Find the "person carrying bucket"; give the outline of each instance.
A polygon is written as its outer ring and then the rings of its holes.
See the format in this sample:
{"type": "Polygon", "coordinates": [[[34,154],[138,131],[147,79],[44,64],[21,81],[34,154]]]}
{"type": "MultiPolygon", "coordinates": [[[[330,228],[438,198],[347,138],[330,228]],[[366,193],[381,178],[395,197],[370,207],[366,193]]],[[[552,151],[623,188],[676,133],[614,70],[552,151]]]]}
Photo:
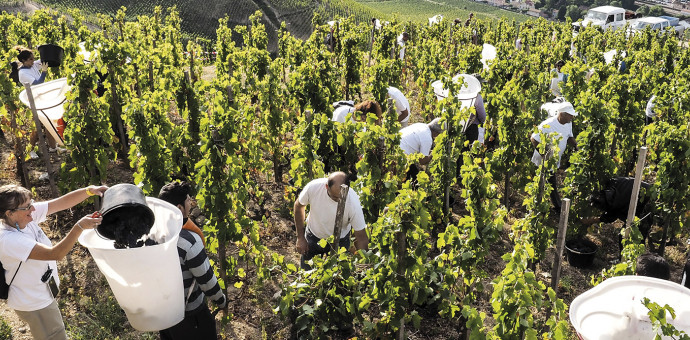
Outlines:
{"type": "Polygon", "coordinates": [[[31,50],[20,46],[14,47],[19,53],[17,57],[19,62],[18,75],[18,82],[21,84],[28,83],[32,85],[40,84],[44,82],[47,74],[47,70],[49,66],[47,63],[42,63],[40,60],[36,61],[34,54],[31,50]]]}
{"type": "MultiPolygon", "coordinates": [[[[23,86],[24,82],[33,85],[43,84],[47,75],[48,63],[43,63],[39,60],[35,60],[35,55],[31,50],[21,46],[16,46],[15,49],[19,52],[17,56],[18,62],[12,66],[14,75],[16,67],[17,77],[16,82],[23,86]]],[[[51,134],[46,134],[47,139],[50,151],[57,151],[57,141],[53,138],[51,134]]],[[[35,145],[38,139],[37,133],[35,130],[31,132],[30,139],[31,144],[35,145]]],[[[60,118],[59,126],[64,130],[64,122],[60,118]]],[[[32,158],[38,158],[34,151],[32,151],[32,158]]]]}
{"type": "Polygon", "coordinates": [[[188,183],[175,181],[168,184],[161,188],[158,198],[176,206],[182,213],[184,220],[184,224],[179,236],[177,246],[183,278],[185,302],[185,318],[175,326],[160,331],[161,340],[174,339],[204,339],[213,340],[217,339],[217,331],[214,317],[205,301],[206,295],[221,309],[227,305],[227,300],[219,285],[205,250],[205,238],[201,230],[189,217],[194,205],[194,201],[190,196],[191,187],[188,183]]]}
{"type": "Polygon", "coordinates": [[[99,217],[85,216],[77,222],[63,239],[54,245],[38,224],[46,220],[47,216],[73,207],[94,195],[102,196],[108,188],[104,186],[93,186],[77,190],[47,202],[34,202],[31,191],[18,185],[5,185],[0,187],[0,219],[2,223],[0,227],[0,260],[5,270],[3,279],[9,286],[7,305],[14,310],[21,319],[28,324],[34,339],[67,339],[64,323],[55,298],[59,291],[59,278],[56,261],[63,259],[72,248],[83,231],[97,227],[103,219],[99,217]]]}

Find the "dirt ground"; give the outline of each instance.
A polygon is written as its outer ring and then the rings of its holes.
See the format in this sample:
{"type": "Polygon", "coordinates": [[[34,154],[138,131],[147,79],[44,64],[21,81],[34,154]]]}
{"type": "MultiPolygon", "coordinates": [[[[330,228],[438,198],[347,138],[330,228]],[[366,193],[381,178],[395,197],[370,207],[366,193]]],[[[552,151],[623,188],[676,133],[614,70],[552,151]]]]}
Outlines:
{"type": "MultiPolygon", "coordinates": [[[[273,297],[280,290],[277,282],[269,282],[260,287],[249,285],[240,290],[232,288],[229,295],[232,320],[226,325],[218,324],[224,339],[281,339],[289,337],[289,325],[271,311],[276,306],[273,297]]],[[[58,263],[63,283],[61,303],[63,316],[68,323],[84,309],[80,300],[84,296],[93,298],[103,294],[112,295],[106,282],[86,249],[78,244],[67,258],[58,263]]],[[[618,256],[617,235],[621,222],[613,225],[604,225],[588,237],[599,246],[594,263],[589,269],[572,268],[564,259],[558,294],[569,304],[576,296],[590,288],[590,277],[609,267],[618,256]]],[[[273,252],[284,255],[287,261],[298,263],[298,257],[294,249],[295,238],[292,219],[284,217],[279,213],[283,200],[284,184],[267,182],[262,178],[258,180],[267,196],[265,210],[269,212],[268,224],[263,225],[260,233],[263,243],[273,252]]],[[[409,328],[409,339],[450,339],[459,338],[457,320],[443,319],[431,313],[425,316],[420,330],[409,328]]],[[[80,206],[69,212],[62,212],[53,216],[41,226],[55,243],[62,238],[70,226],[81,216],[93,211],[93,206],[80,206]]],[[[510,226],[506,223],[502,239],[493,247],[483,266],[490,278],[497,277],[506,265],[500,257],[513,249],[509,239],[510,226]]],[[[19,182],[11,155],[11,145],[6,141],[0,140],[2,173],[0,177],[0,185],[19,182]]],[[[677,244],[668,248],[666,257],[672,265],[672,280],[679,283],[687,249],[682,241],[677,244]]],[[[0,315],[12,327],[14,339],[32,339],[27,327],[4,303],[0,301],[0,315]]],[[[37,179],[44,170],[40,160],[29,160],[27,164],[40,201],[49,198],[47,182],[37,179]]],[[[110,165],[107,184],[112,185],[123,182],[132,182],[132,173],[123,162],[119,161],[110,165]]],[[[549,286],[554,249],[550,249],[546,258],[537,269],[537,276],[549,286]]],[[[485,280],[486,291],[477,303],[477,307],[488,315],[492,314],[488,301],[491,291],[490,280],[485,280]]],[[[130,329],[123,338],[150,338],[151,334],[147,335],[130,329]]],[[[511,197],[511,209],[519,211],[520,197],[511,197]]],[[[458,201],[452,209],[456,214],[463,212],[462,202],[458,201]]],[[[249,215],[260,215],[259,208],[251,205],[249,215]]],[[[60,165],[60,155],[52,154],[54,167],[60,165]]],[[[555,228],[557,222],[554,216],[550,222],[555,228]]],[[[516,218],[509,215],[508,222],[516,218]]],[[[237,251],[230,248],[229,254],[237,251]]],[[[249,276],[254,275],[250,269],[249,276]]]]}

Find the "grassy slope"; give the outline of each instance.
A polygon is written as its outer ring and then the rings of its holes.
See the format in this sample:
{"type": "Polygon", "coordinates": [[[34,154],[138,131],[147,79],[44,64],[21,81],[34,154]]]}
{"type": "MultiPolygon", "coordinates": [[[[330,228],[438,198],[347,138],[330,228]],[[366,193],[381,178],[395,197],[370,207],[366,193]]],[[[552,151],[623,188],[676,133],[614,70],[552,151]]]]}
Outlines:
{"type": "Polygon", "coordinates": [[[426,22],[428,18],[441,13],[445,18],[450,19],[459,18],[466,19],[471,11],[478,17],[482,19],[498,19],[504,17],[509,20],[513,19],[520,22],[525,21],[530,18],[528,16],[505,10],[492,6],[468,0],[360,0],[356,1],[380,12],[395,15],[401,20],[406,21],[406,20],[422,22],[426,22]]]}
{"type": "MultiPolygon", "coordinates": [[[[397,16],[399,20],[426,21],[428,17],[441,13],[448,18],[465,17],[471,12],[483,19],[496,19],[502,17],[523,21],[529,17],[469,0],[390,0],[383,1],[369,0],[286,0],[206,0],[201,3],[194,0],[36,0],[52,8],[78,8],[87,14],[98,13],[114,15],[121,6],[127,7],[128,17],[133,18],[139,15],[152,13],[155,6],[168,7],[177,6],[182,20],[182,28],[187,36],[197,36],[214,39],[218,23],[218,19],[226,15],[230,16],[232,25],[247,24],[249,16],[259,9],[263,12],[270,40],[275,40],[275,31],[280,25],[280,21],[285,21],[293,35],[302,38],[308,37],[311,32],[311,22],[314,10],[318,9],[325,21],[336,17],[353,15],[356,21],[368,21],[371,17],[386,18],[397,16]]],[[[14,2],[14,0],[0,0],[0,4],[14,2]]]]}

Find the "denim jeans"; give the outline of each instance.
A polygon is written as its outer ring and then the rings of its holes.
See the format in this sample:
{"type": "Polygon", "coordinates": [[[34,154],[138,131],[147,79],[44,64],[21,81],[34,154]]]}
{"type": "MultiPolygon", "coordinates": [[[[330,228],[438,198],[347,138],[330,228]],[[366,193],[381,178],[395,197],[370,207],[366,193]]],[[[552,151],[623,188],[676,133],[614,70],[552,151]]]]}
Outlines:
{"type": "MultiPolygon", "coordinates": [[[[320,246],[319,243],[320,239],[314,235],[307,229],[305,232],[305,237],[307,241],[308,245],[308,249],[306,253],[301,256],[300,265],[302,269],[306,270],[310,270],[312,268],[306,262],[310,260],[317,255],[327,254],[330,250],[330,245],[326,245],[325,248],[320,246]]],[[[341,248],[349,249],[350,243],[350,232],[345,237],[341,238],[339,244],[341,248]]]]}

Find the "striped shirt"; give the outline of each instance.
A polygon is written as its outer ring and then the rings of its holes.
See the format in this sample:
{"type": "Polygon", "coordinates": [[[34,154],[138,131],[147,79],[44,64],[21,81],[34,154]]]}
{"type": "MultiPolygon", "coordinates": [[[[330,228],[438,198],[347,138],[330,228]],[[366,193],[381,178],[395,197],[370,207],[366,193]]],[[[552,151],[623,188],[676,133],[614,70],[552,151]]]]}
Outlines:
{"type": "Polygon", "coordinates": [[[211,266],[201,239],[196,233],[184,229],[181,230],[177,245],[183,277],[184,289],[184,295],[187,301],[185,311],[188,316],[200,308],[205,305],[205,296],[207,296],[216,304],[224,307],[226,298],[219,286],[217,279],[211,266]],[[191,293],[189,292],[194,282],[194,287],[191,293]]]}

